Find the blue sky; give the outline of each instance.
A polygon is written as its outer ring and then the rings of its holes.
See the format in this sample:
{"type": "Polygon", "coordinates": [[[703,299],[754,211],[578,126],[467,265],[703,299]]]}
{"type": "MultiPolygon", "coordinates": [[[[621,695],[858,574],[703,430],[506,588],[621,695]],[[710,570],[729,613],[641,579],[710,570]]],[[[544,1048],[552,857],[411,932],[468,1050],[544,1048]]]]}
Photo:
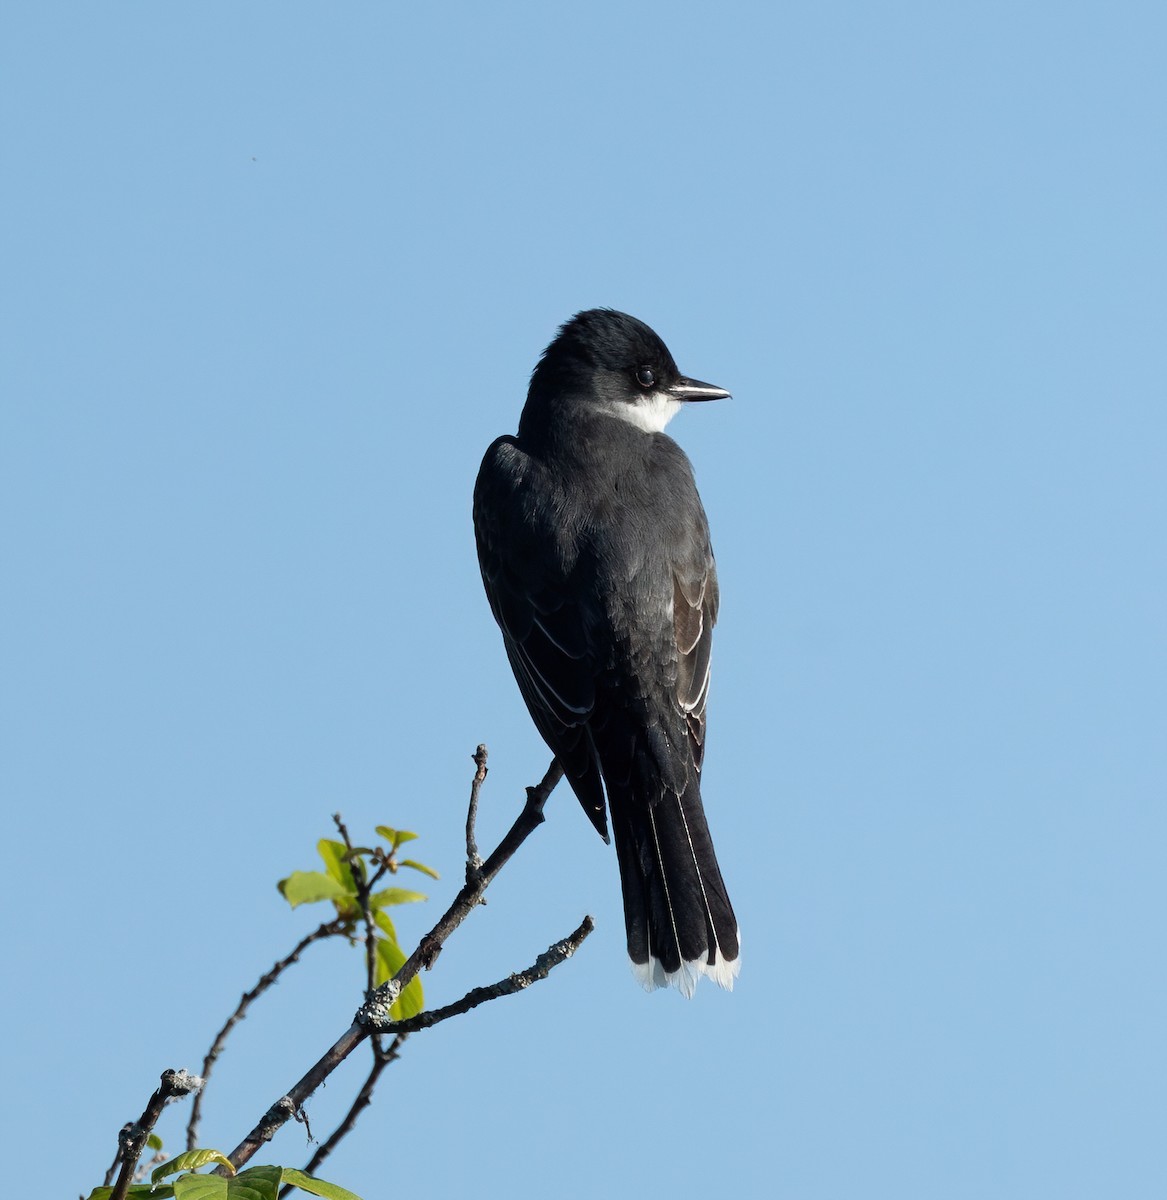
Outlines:
{"type": "MultiPolygon", "coordinates": [[[[794,1199],[1158,1195],[1165,1171],[1167,790],[1167,387],[1167,178],[1162,6],[1147,4],[540,5],[254,4],[27,5],[3,18],[3,406],[0,410],[0,773],[9,873],[4,1122],[12,1194],[88,1191],[166,1066],[195,1067],[238,995],[319,918],[285,910],[274,881],[311,859],[338,808],[355,833],[382,822],[419,831],[418,856],[444,871],[429,906],[400,916],[402,938],[420,935],[457,887],[473,746],[492,750],[480,835],[496,839],[549,760],[525,714],[480,588],[468,511],[483,448],[516,425],[530,368],[562,319],[598,303],[631,311],[661,332],[684,371],[734,391],[669,427],[692,457],[714,534],[723,592],[710,710],[705,802],[745,942],[737,991],[643,995],[626,968],[615,863],[567,792],[424,982],[435,1005],[518,968],[592,912],[598,931],[550,981],[414,1039],[326,1174],[363,1195],[638,1196],[689,1187],[794,1199]]],[[[203,1142],[228,1149],[346,1026],[360,996],[360,954],[321,946],[241,1026],[208,1096],[203,1142]]],[[[312,1100],[313,1131],[326,1133],[352,1093],[354,1068],[312,1100]]],[[[300,1127],[283,1132],[266,1159],[299,1166],[309,1154],[300,1127]]],[[[177,1148],[186,1113],[174,1109],[160,1131],[177,1148]]]]}

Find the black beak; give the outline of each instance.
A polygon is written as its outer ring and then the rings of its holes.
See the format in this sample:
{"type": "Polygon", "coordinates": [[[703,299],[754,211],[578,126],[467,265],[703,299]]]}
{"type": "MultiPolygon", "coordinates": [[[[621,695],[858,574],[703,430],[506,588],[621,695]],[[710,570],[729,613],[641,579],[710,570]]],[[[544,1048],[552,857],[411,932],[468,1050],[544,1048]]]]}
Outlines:
{"type": "Polygon", "coordinates": [[[725,398],[730,398],[731,394],[726,390],[714,385],[682,376],[671,386],[667,390],[668,394],[674,399],[685,402],[708,401],[725,398]]]}

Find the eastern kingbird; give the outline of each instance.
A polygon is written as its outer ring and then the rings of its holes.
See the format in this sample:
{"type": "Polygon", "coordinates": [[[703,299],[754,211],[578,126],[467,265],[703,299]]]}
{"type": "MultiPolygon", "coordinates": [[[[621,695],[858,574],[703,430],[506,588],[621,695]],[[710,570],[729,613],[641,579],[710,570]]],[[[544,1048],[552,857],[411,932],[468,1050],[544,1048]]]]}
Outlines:
{"type": "Polygon", "coordinates": [[[727,390],[682,376],[665,344],[647,324],[615,310],[582,311],[563,326],[534,369],[517,435],[497,438],[484,457],[474,492],[474,521],[482,577],[516,679],[537,728],[555,755],[584,810],[606,842],[605,790],[610,811],[623,893],[628,949],[635,976],[648,989],[672,984],[691,997],[701,973],[729,990],[739,970],[739,933],[705,820],[700,791],[712,630],[718,610],[718,588],[708,526],[687,456],[662,430],[684,403],[729,397],[727,390]]]}

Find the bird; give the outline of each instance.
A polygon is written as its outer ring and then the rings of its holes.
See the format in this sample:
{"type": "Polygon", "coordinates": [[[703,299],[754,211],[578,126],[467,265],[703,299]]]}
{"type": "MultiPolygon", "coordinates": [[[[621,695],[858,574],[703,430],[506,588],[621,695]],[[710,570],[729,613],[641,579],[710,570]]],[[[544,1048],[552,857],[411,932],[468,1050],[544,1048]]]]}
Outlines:
{"type": "Polygon", "coordinates": [[[562,325],[534,367],[515,435],[500,436],[486,451],[474,488],[473,519],[482,578],[514,675],[536,728],[553,752],[581,806],[606,843],[610,816],[622,890],[628,951],[634,975],[647,990],[671,986],[691,998],[702,975],[730,991],[740,969],[740,934],[709,833],[701,796],[712,630],[717,617],[719,592],[708,524],[687,455],[663,430],[671,418],[688,403],[729,398],[728,390],[681,375],[664,341],[644,322],[612,308],[581,311],[562,325]]]}

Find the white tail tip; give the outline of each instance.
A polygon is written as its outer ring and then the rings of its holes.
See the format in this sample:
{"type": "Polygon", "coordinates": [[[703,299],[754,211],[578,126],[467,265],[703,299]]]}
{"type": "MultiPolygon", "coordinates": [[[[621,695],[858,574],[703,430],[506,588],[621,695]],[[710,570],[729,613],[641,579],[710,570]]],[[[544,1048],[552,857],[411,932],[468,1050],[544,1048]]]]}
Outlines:
{"type": "Polygon", "coordinates": [[[634,976],[646,991],[667,987],[675,987],[687,998],[692,998],[702,974],[724,989],[730,992],[740,971],[740,955],[731,960],[726,960],[719,947],[711,964],[703,958],[683,962],[677,970],[669,972],[664,969],[659,959],[651,956],[647,963],[630,962],[634,976]]]}

